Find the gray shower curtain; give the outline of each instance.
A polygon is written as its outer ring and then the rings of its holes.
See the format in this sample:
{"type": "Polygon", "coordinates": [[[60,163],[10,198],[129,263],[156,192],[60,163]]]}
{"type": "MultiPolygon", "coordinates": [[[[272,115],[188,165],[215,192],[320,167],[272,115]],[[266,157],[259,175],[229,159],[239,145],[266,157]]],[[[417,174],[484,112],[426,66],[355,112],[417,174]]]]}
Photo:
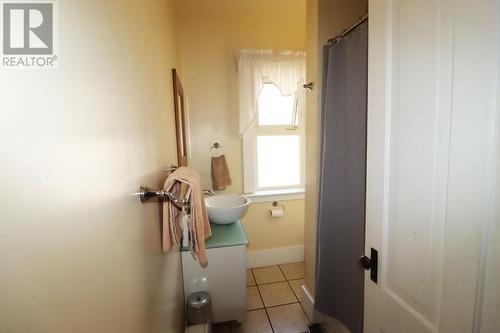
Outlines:
{"type": "Polygon", "coordinates": [[[366,135],[367,84],[368,25],[367,20],[334,44],[324,47],[324,69],[321,120],[322,124],[320,190],[318,220],[315,308],[322,313],[340,320],[353,333],[361,333],[363,329],[364,272],[359,262],[360,257],[364,254],[365,226],[366,135]]]}

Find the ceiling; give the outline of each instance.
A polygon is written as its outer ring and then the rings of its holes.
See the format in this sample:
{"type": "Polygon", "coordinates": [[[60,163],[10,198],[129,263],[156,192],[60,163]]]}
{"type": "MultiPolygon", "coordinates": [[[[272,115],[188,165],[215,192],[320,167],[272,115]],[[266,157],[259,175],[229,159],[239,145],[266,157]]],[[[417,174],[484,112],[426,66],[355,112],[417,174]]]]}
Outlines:
{"type": "Polygon", "coordinates": [[[245,22],[251,24],[288,25],[305,27],[306,15],[306,0],[177,0],[178,13],[181,19],[199,19],[222,20],[245,22]]]}

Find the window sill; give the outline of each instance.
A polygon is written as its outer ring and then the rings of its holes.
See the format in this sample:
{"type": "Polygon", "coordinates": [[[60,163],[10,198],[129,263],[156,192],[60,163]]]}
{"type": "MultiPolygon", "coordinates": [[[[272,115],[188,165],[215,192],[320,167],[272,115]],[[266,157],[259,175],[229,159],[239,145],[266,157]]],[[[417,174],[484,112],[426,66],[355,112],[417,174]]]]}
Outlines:
{"type": "Polygon", "coordinates": [[[294,200],[300,200],[305,198],[305,188],[292,188],[290,189],[267,190],[252,192],[254,193],[242,193],[249,198],[252,203],[265,202],[281,201],[294,200]]]}

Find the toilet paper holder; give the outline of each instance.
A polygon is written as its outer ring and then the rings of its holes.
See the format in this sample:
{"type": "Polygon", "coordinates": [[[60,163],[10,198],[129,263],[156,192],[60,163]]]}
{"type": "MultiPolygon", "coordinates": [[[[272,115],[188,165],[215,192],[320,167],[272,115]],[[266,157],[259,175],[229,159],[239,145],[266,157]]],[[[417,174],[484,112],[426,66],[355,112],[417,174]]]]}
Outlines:
{"type": "Polygon", "coordinates": [[[285,210],[285,206],[283,204],[279,204],[277,201],[273,201],[272,206],[275,208],[280,207],[284,210],[285,210]]]}
{"type": "Polygon", "coordinates": [[[272,204],[273,208],[269,210],[269,215],[270,213],[271,217],[281,217],[284,215],[285,207],[283,204],[280,204],[276,201],[275,200],[272,204]],[[276,214],[274,213],[277,208],[281,208],[281,215],[279,212],[278,215],[274,215],[276,214]]]}

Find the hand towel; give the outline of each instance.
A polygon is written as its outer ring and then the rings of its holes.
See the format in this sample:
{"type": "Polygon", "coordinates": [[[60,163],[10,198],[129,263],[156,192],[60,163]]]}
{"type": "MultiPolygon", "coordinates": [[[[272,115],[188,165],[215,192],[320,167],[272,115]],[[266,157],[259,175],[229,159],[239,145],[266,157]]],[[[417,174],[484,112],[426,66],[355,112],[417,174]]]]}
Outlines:
{"type": "MultiPolygon", "coordinates": [[[[199,262],[203,265],[207,262],[205,245],[205,240],[211,237],[211,231],[199,174],[195,171],[187,167],[180,167],[170,175],[165,182],[164,189],[170,189],[171,193],[175,198],[184,199],[181,195],[182,183],[191,189],[190,204],[190,216],[188,219],[189,241],[189,245],[194,256],[198,258],[199,262]]],[[[183,213],[183,209],[172,202],[168,200],[163,203],[163,251],[168,252],[173,245],[179,246],[183,232],[182,227],[183,213]]]]}
{"type": "Polygon", "coordinates": [[[222,155],[218,157],[212,157],[211,164],[211,170],[212,182],[213,190],[217,191],[222,190],[231,185],[232,183],[229,173],[229,170],[226,161],[225,155],[222,155]]]}

